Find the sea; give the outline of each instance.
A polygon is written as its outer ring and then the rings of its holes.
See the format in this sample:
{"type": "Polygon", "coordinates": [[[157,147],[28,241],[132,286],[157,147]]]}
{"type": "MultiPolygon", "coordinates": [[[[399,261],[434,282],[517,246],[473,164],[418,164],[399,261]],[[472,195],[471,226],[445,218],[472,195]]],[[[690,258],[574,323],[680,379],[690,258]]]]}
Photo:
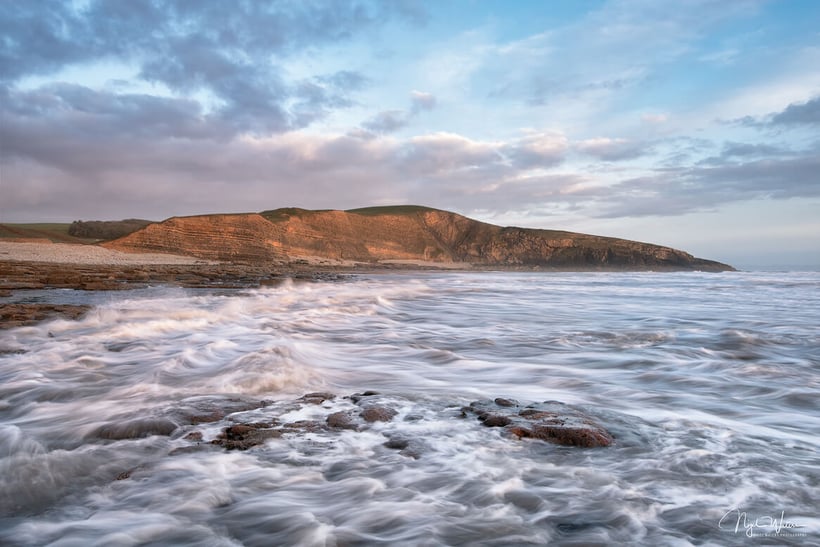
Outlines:
{"type": "Polygon", "coordinates": [[[57,290],[16,292],[4,300],[91,304],[91,310],[80,320],[58,320],[0,331],[0,546],[126,546],[581,545],[820,545],[820,272],[566,273],[418,272],[352,275],[325,282],[286,281],[260,289],[188,289],[164,286],[107,292],[57,290]],[[525,406],[550,401],[583,413],[614,437],[611,446],[588,448],[553,444],[484,425],[463,408],[499,397],[525,406]],[[214,442],[235,424],[296,424],[243,451],[214,442]],[[348,429],[327,426],[331,413],[354,415],[366,395],[392,411],[388,418],[348,429]],[[325,394],[308,403],[304,396],[317,391],[325,394]]]}

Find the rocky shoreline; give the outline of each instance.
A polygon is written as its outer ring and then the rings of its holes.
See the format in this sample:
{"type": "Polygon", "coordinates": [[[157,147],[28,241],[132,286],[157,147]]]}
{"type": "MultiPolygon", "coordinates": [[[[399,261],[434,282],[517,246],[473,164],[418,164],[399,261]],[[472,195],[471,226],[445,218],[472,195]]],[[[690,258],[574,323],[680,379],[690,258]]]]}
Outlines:
{"type": "Polygon", "coordinates": [[[297,264],[242,264],[207,261],[192,257],[154,253],[127,253],[109,250],[93,245],[66,244],[26,241],[1,241],[0,246],[0,329],[27,325],[54,318],[78,319],[88,310],[88,306],[50,304],[16,301],[12,295],[31,290],[54,289],[67,289],[91,291],[105,291],[129,289],[155,285],[171,285],[189,288],[255,288],[275,285],[288,278],[312,280],[334,280],[342,276],[335,268],[297,264]]]}
{"type": "Polygon", "coordinates": [[[81,316],[89,307],[20,302],[11,295],[30,290],[65,289],[92,291],[110,291],[157,285],[170,285],[188,288],[227,289],[257,288],[276,285],[287,279],[323,281],[344,279],[353,274],[398,271],[441,271],[445,270],[496,271],[623,271],[623,267],[571,268],[507,266],[483,267],[469,264],[435,263],[420,261],[344,262],[319,259],[289,261],[221,262],[188,256],[158,253],[123,252],[90,244],[72,244],[24,240],[0,241],[0,329],[22,326],[57,317],[75,319],[81,316]]]}
{"type": "Polygon", "coordinates": [[[330,269],[312,268],[301,268],[297,266],[277,266],[273,267],[235,264],[138,264],[123,265],[101,264],[79,264],[48,262],[0,261],[0,329],[32,324],[45,319],[58,317],[74,319],[80,317],[89,307],[33,303],[5,302],[1,300],[24,291],[43,289],[67,289],[91,291],[107,291],[129,289],[155,285],[170,285],[188,288],[213,288],[234,289],[273,286],[287,279],[322,280],[335,280],[346,276],[330,269]]]}

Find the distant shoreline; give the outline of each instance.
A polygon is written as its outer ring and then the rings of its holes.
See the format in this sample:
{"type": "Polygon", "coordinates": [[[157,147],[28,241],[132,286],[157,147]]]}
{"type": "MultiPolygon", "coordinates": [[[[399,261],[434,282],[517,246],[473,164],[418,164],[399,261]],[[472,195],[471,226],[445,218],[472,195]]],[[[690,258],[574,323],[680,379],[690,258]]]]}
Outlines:
{"type": "Polygon", "coordinates": [[[136,253],[113,250],[92,244],[58,243],[47,241],[16,241],[2,240],[0,244],[0,329],[28,325],[54,318],[78,319],[88,310],[88,306],[41,304],[10,298],[13,294],[30,290],[66,289],[90,291],[111,291],[158,285],[177,286],[187,288],[244,289],[278,285],[287,279],[314,281],[333,281],[347,278],[351,275],[372,273],[427,272],[554,272],[647,271],[651,270],[604,268],[597,269],[528,267],[524,266],[496,267],[476,266],[469,264],[395,260],[372,263],[331,260],[314,257],[304,257],[288,263],[235,263],[210,261],[190,256],[156,253],[136,253]]]}

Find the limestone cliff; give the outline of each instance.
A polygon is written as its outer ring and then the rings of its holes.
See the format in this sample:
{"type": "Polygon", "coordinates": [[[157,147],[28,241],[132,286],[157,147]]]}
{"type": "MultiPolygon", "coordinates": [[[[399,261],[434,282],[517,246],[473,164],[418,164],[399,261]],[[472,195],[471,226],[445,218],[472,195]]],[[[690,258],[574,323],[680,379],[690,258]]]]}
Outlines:
{"type": "Polygon", "coordinates": [[[105,245],[120,250],[165,252],[191,255],[207,259],[235,262],[284,262],[313,258],[373,263],[388,261],[421,261],[437,264],[462,263],[487,267],[535,267],[569,269],[643,269],[728,270],[732,267],[720,263],[696,258],[687,253],[666,247],[619,239],[559,231],[504,227],[479,222],[451,212],[414,206],[358,209],[348,211],[326,210],[281,209],[255,214],[217,215],[172,218],[149,226],[105,245]]]}

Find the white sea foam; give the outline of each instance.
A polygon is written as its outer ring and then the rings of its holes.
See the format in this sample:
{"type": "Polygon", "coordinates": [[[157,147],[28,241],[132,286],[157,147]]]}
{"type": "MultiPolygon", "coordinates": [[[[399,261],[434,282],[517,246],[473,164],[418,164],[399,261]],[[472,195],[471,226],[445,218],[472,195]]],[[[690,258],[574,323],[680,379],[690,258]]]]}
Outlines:
{"type": "Polygon", "coordinates": [[[0,543],[14,545],[134,545],[146,543],[193,545],[474,544],[497,545],[558,543],[659,544],[742,544],[749,538],[717,524],[734,507],[762,517],[782,514],[807,535],[776,537],[784,545],[820,541],[817,517],[820,419],[816,396],[820,383],[820,281],[815,274],[485,274],[376,275],[338,283],[288,283],[260,290],[215,292],[160,288],[116,293],[36,292],[39,299],[90,301],[96,307],[81,320],[53,322],[0,332],[0,447],[0,543]],[[553,400],[580,406],[615,435],[613,447],[587,451],[514,438],[461,416],[460,408],[473,400],[500,396],[527,402],[553,400]],[[366,390],[379,391],[377,402],[397,411],[392,421],[372,423],[367,430],[293,430],[244,452],[231,452],[208,443],[236,422],[321,423],[330,412],[360,412],[348,395],[366,390]],[[309,391],[328,391],[338,395],[317,405],[293,402],[309,391]],[[205,415],[203,424],[185,417],[193,412],[205,415]]]}

